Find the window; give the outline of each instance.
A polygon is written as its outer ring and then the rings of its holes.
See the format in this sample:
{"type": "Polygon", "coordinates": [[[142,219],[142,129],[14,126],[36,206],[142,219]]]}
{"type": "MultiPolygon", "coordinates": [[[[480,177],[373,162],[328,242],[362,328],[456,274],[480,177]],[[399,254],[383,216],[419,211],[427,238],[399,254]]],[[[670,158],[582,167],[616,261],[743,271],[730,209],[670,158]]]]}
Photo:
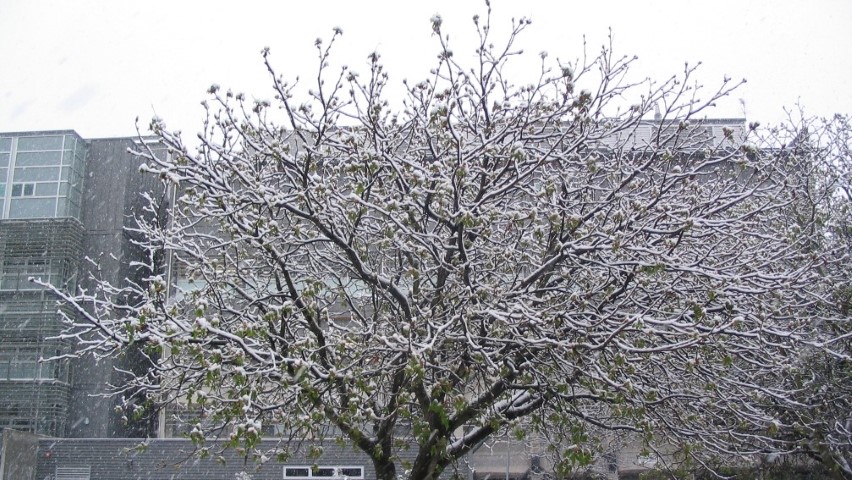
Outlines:
{"type": "Polygon", "coordinates": [[[310,478],[311,469],[306,467],[297,467],[291,468],[285,467],[284,472],[284,478],[310,478]]]}
{"type": "Polygon", "coordinates": [[[39,135],[41,136],[23,137],[19,137],[17,147],[19,151],[32,151],[55,150],[61,150],[63,146],[63,136],[60,135],[46,136],[39,135]]]}
{"type": "Polygon", "coordinates": [[[11,380],[26,380],[39,378],[39,368],[37,357],[27,355],[28,352],[19,352],[18,356],[12,358],[9,365],[9,369],[8,378],[11,380]]]}
{"type": "Polygon", "coordinates": [[[528,476],[527,472],[512,472],[507,476],[506,472],[483,472],[475,471],[473,477],[474,480],[506,480],[508,477],[508,480],[523,480],[529,477],[528,476]]]}
{"type": "Polygon", "coordinates": [[[34,196],[35,192],[35,183],[16,183],[12,185],[12,189],[11,193],[12,197],[17,197],[34,196]]]}
{"type": "Polygon", "coordinates": [[[12,198],[10,205],[8,218],[49,218],[55,216],[56,206],[56,198],[12,198]]]}
{"type": "Polygon", "coordinates": [[[64,467],[57,466],[54,478],[56,480],[90,480],[91,476],[91,466],[86,466],[64,467]]]}
{"type": "Polygon", "coordinates": [[[26,432],[35,432],[36,428],[35,419],[24,415],[19,405],[15,404],[5,405],[0,409],[0,431],[4,428],[8,428],[26,432]]]}
{"type": "Polygon", "coordinates": [[[284,479],[304,480],[320,478],[325,479],[341,480],[350,479],[364,479],[364,474],[363,467],[359,466],[330,466],[325,465],[321,466],[300,466],[284,467],[284,479]]]}
{"type": "Polygon", "coordinates": [[[61,264],[55,261],[52,261],[41,258],[7,258],[0,268],[0,290],[38,290],[43,288],[33,282],[28,281],[30,277],[43,280],[42,281],[56,285],[62,281],[60,273],[61,264]]]}
{"type": "Polygon", "coordinates": [[[57,166],[62,164],[62,151],[45,151],[43,152],[18,152],[16,156],[16,167],[57,166]]]}
{"type": "Polygon", "coordinates": [[[345,477],[350,478],[363,478],[363,469],[360,467],[340,467],[338,470],[339,474],[345,477]]]}
{"type": "Polygon", "coordinates": [[[55,362],[39,362],[41,355],[37,348],[21,347],[23,348],[4,350],[0,351],[0,381],[11,380],[23,380],[27,381],[36,380],[45,380],[58,379],[60,372],[58,371],[59,365],[55,362]]]}
{"type": "Polygon", "coordinates": [[[79,218],[81,198],[81,186],[85,156],[85,143],[74,135],[40,135],[36,136],[9,137],[0,139],[0,185],[5,185],[5,191],[0,188],[0,218],[42,218],[69,217],[79,218]]]}

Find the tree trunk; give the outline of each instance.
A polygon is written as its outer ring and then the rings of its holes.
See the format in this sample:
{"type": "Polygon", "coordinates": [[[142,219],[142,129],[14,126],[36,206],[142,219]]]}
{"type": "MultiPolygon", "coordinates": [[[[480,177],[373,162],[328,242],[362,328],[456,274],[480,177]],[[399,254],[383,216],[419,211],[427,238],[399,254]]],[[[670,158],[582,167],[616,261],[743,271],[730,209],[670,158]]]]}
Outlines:
{"type": "Polygon", "coordinates": [[[446,467],[447,462],[443,462],[434,454],[425,454],[421,449],[421,452],[416,459],[410,475],[409,480],[437,480],[438,478],[446,467]]]}
{"type": "Polygon", "coordinates": [[[377,480],[397,480],[396,473],[396,466],[394,462],[386,459],[376,460],[378,459],[373,459],[373,462],[376,473],[377,480]]]}

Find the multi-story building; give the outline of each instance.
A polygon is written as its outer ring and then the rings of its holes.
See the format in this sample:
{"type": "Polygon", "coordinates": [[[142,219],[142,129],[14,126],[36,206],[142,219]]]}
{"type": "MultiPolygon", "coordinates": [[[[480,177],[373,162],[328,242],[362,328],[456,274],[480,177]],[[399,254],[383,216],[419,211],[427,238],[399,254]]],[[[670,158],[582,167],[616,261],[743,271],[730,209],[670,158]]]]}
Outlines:
{"type": "MultiPolygon", "coordinates": [[[[130,138],[84,139],[73,131],[0,133],[0,429],[7,428],[39,436],[8,435],[6,450],[0,445],[0,479],[165,479],[212,478],[233,479],[241,470],[250,471],[254,479],[280,478],[302,480],[317,476],[308,465],[318,464],[331,474],[323,478],[372,478],[372,466],[366,456],[350,447],[328,444],[321,459],[296,458],[283,465],[273,461],[256,465],[232,451],[224,453],[225,466],[211,460],[191,460],[193,445],[183,439],[159,439],[138,450],[139,438],[160,436],[154,418],[130,424],[114,411],[117,400],[107,395],[108,385],[122,382],[120,371],[136,367],[132,352],[111,361],[63,358],[76,346],[60,335],[66,327],[60,320],[56,298],[30,278],[74,290],[87,287],[91,265],[98,264],[98,276],[115,284],[125,279],[139,280],[131,261],[139,256],[128,230],[145,204],[142,192],[163,193],[156,178],[138,172],[139,161],[127,150],[147,140],[130,138]],[[11,450],[23,452],[22,456],[10,458],[11,450]]],[[[472,479],[507,478],[538,478],[548,469],[539,455],[545,447],[500,438],[471,455],[461,471],[453,472],[472,479]]],[[[597,472],[611,478],[648,468],[638,449],[627,448],[608,455],[596,468],[597,472]]],[[[708,121],[705,137],[712,141],[722,141],[728,128],[745,129],[743,120],[708,121]]],[[[637,130],[635,143],[650,142],[657,126],[648,124],[637,130]]]]}
{"type": "Polygon", "coordinates": [[[0,339],[0,426],[49,435],[65,435],[72,391],[69,367],[67,360],[39,362],[40,358],[56,357],[69,352],[68,342],[56,338],[63,329],[56,312],[56,300],[29,278],[34,277],[55,285],[72,286],[76,284],[78,267],[83,250],[84,228],[81,219],[82,187],[85,174],[87,143],[73,132],[51,132],[54,134],[0,134],[0,209],[2,216],[0,223],[0,339]]]}
{"type": "MultiPolygon", "coordinates": [[[[125,279],[141,280],[132,263],[142,253],[134,246],[129,229],[147,203],[142,193],[163,194],[156,177],[139,173],[139,160],[128,151],[148,142],[147,148],[158,148],[157,142],[134,138],[85,139],[72,130],[52,131],[0,133],[0,432],[0,480],[142,478],[234,478],[234,474],[248,469],[233,451],[227,454],[229,466],[210,461],[184,463],[194,450],[192,444],[182,438],[157,440],[144,451],[134,449],[142,438],[158,436],[156,417],[131,423],[114,409],[120,400],[108,395],[110,385],[121,385],[123,371],[141,366],[131,350],[110,361],[63,357],[76,348],[72,340],[62,336],[68,325],[62,322],[56,297],[32,279],[73,290],[90,287],[91,272],[116,285],[125,279]]],[[[360,454],[350,449],[329,453],[329,467],[353,477],[370,478],[360,454]]],[[[282,466],[269,464],[265,470],[270,479],[282,477],[282,466]]],[[[305,469],[291,467],[291,478],[305,469]]],[[[313,464],[304,457],[301,464],[313,464]]]]}
{"type": "Polygon", "coordinates": [[[135,141],[129,138],[87,140],[70,131],[0,133],[0,426],[41,435],[60,437],[132,436],[142,433],[137,426],[127,426],[111,414],[113,400],[105,396],[107,383],[118,380],[112,363],[62,359],[74,346],[60,335],[67,326],[59,320],[56,298],[32,279],[73,290],[86,284],[84,263],[91,259],[100,263],[100,274],[115,280],[133,276],[128,259],[133,257],[133,246],[124,228],[132,220],[142,201],[141,191],[155,188],[155,182],[138,172],[138,164],[127,151],[135,141]]]}

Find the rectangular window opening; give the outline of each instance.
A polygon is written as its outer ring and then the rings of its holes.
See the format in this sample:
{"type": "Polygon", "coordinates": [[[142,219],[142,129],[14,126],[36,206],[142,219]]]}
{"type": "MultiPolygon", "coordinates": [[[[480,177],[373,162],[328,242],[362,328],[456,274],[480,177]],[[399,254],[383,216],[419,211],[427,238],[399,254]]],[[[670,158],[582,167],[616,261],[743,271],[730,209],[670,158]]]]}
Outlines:
{"type": "Polygon", "coordinates": [[[310,478],[310,468],[285,468],[285,472],[284,476],[288,478],[310,478]]]}
{"type": "Polygon", "coordinates": [[[364,478],[364,469],[360,466],[334,466],[323,465],[319,466],[300,466],[284,467],[284,478],[290,480],[305,480],[322,478],[322,479],[345,480],[351,479],[354,480],[359,480],[364,478]]]}
{"type": "Polygon", "coordinates": [[[0,350],[0,381],[28,381],[61,379],[61,371],[62,366],[58,362],[52,361],[40,361],[41,356],[39,350],[34,348],[19,348],[10,350],[0,350]]]}
{"type": "Polygon", "coordinates": [[[86,466],[64,467],[57,466],[54,478],[56,480],[90,480],[91,476],[91,466],[86,466]]]}
{"type": "Polygon", "coordinates": [[[12,189],[11,193],[12,197],[17,197],[34,196],[35,192],[35,183],[16,183],[12,185],[12,189]]]}

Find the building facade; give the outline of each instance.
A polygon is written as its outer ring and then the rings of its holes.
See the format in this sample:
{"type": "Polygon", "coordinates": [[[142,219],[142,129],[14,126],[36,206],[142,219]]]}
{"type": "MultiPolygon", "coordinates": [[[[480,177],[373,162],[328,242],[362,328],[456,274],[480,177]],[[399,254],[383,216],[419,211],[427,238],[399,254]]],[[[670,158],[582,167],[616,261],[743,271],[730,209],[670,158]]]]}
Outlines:
{"type": "Polygon", "coordinates": [[[0,427],[52,437],[86,437],[135,436],[143,434],[141,427],[124,425],[112,412],[114,400],[105,396],[107,384],[118,380],[112,363],[60,358],[74,348],[70,340],[60,337],[66,326],[58,316],[56,298],[33,279],[72,291],[86,286],[87,258],[100,263],[100,274],[110,279],[133,278],[129,260],[134,257],[133,245],[125,230],[142,204],[141,192],[156,189],[155,182],[138,172],[138,163],[128,151],[135,139],[127,138],[85,140],[72,130],[63,131],[0,133],[0,299],[0,427]]]}
{"type": "Polygon", "coordinates": [[[83,246],[83,227],[81,216],[82,190],[88,146],[75,132],[49,132],[52,134],[0,134],[0,268],[0,418],[0,426],[47,435],[65,435],[71,395],[71,380],[68,362],[64,360],[44,362],[38,360],[68,353],[70,346],[67,341],[56,339],[63,327],[57,320],[56,301],[44,288],[30,281],[31,277],[59,286],[74,287],[83,246]]]}
{"type": "MultiPolygon", "coordinates": [[[[14,439],[0,445],[0,480],[21,460],[2,455],[14,441],[20,451],[31,452],[32,438],[36,438],[35,458],[27,459],[33,479],[231,479],[238,478],[307,480],[314,477],[366,479],[376,478],[367,456],[349,447],[328,444],[320,458],[299,457],[283,463],[273,461],[258,463],[231,450],[207,459],[194,458],[193,445],[184,439],[149,439],[140,449],[140,440],[159,436],[155,417],[128,423],[116,410],[118,400],[108,395],[110,385],[121,385],[121,372],[141,367],[131,352],[109,361],[64,358],[75,346],[61,335],[67,326],[60,319],[56,298],[31,278],[73,291],[89,286],[88,274],[96,263],[100,277],[116,285],[125,279],[141,281],[132,261],[142,253],[135,247],[130,228],[146,204],[143,194],[164,195],[157,179],[139,172],[139,160],[128,151],[146,140],[130,138],[85,139],[73,131],[0,133],[0,428],[35,434],[20,441],[14,439]],[[308,465],[320,465],[328,475],[318,475],[308,465]]],[[[506,437],[485,445],[446,475],[477,480],[504,478],[514,480],[544,478],[549,468],[543,455],[547,445],[513,442],[506,437]]],[[[627,447],[604,457],[592,470],[602,478],[626,478],[650,467],[638,448],[627,447]]],[[[743,130],[743,120],[726,120],[707,125],[706,136],[709,141],[722,141],[728,128],[743,130]]],[[[656,126],[638,129],[634,144],[650,143],[656,126]]],[[[272,449],[275,445],[273,438],[264,441],[272,449]]]]}

